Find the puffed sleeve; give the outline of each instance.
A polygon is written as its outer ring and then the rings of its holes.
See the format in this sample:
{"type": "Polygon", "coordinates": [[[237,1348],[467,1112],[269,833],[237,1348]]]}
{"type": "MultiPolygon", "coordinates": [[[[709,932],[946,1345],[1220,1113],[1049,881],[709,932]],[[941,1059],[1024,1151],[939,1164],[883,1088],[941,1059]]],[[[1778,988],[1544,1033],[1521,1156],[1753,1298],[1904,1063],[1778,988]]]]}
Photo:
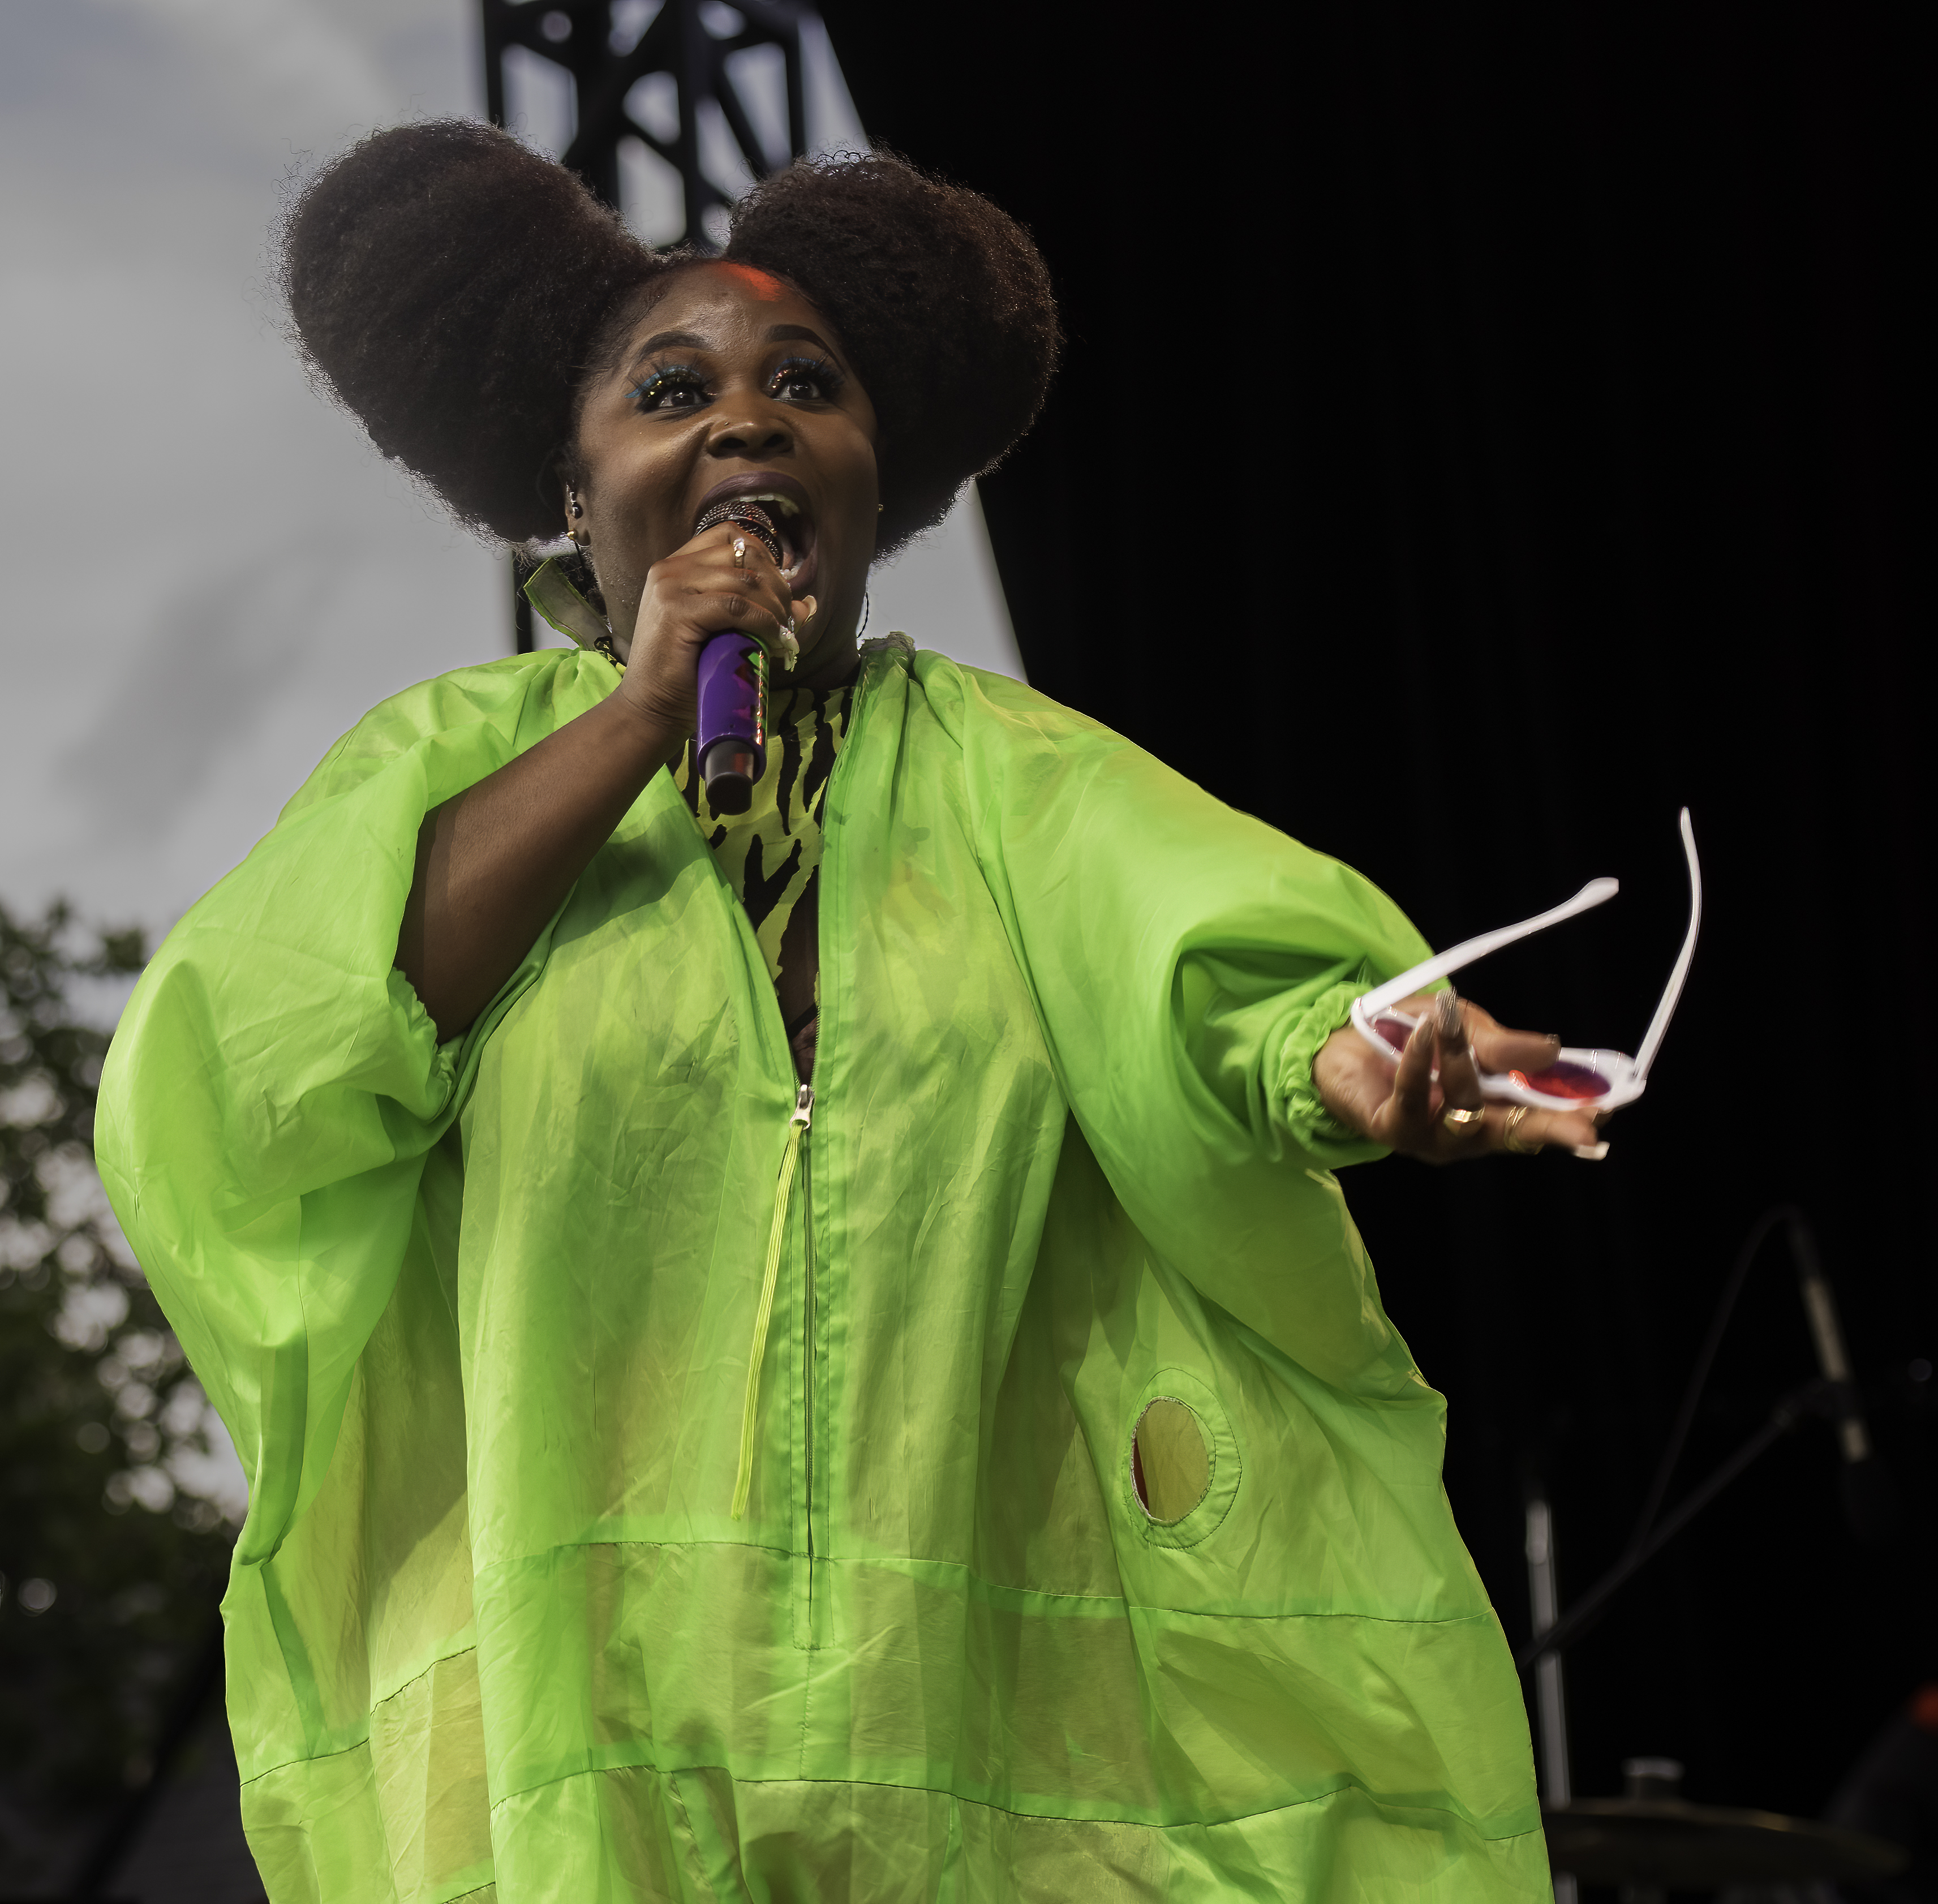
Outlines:
{"type": "Polygon", "coordinates": [[[250,1513],[238,1549],[243,1562],[272,1555],[323,1480],[358,1356],[389,1298],[410,1236],[425,1156],[459,1110],[471,1055],[543,959],[543,940],[464,1041],[445,1044],[393,960],[423,817],[609,691],[612,676],[603,660],[550,651],[441,678],[386,702],[338,743],[245,861],[183,917],[144,973],[114,1039],[102,1081],[96,1143],[104,1185],[163,1309],[235,1441],[251,1483],[250,1513]]]}
{"type": "Polygon", "coordinates": [[[1007,926],[1073,1113],[1119,1200],[1146,1239],[1203,1293],[1326,1381],[1381,1389],[1414,1380],[1411,1361],[1380,1307],[1375,1283],[1331,1167],[1382,1154],[1333,1126],[1311,1089],[1312,1058],[1359,992],[1427,956],[1429,948],[1393,901],[1351,869],[1224,805],[1122,738],[1000,678],[953,668],[930,699],[953,703],[979,857],[1007,926]]]}

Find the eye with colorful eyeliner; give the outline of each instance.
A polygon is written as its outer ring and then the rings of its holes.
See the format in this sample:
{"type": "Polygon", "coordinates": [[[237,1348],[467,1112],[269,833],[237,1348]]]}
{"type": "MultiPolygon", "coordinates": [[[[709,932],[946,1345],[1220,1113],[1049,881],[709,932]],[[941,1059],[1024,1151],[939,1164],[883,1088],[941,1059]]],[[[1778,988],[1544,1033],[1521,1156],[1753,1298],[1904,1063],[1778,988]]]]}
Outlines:
{"type": "Polygon", "coordinates": [[[837,366],[823,357],[797,357],[785,359],[775,370],[768,387],[774,397],[794,402],[830,401],[838,393],[846,378],[837,366]]]}
{"type": "Polygon", "coordinates": [[[697,408],[706,397],[706,382],[694,366],[675,363],[651,371],[625,394],[642,414],[691,411],[697,408]]]}

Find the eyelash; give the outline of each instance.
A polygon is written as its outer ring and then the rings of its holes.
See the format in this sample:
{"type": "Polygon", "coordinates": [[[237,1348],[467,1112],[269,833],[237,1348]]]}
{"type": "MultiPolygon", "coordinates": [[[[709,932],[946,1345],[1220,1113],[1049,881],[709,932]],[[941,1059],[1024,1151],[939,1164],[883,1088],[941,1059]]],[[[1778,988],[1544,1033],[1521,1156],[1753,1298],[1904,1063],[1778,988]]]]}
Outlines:
{"type": "Polygon", "coordinates": [[[658,409],[662,398],[675,387],[692,389],[704,396],[705,383],[690,365],[673,365],[654,371],[627,393],[627,396],[642,413],[651,414],[658,409]]]}
{"type": "MultiPolygon", "coordinates": [[[[661,409],[667,397],[678,390],[691,390],[705,397],[706,382],[692,366],[670,365],[652,372],[625,393],[642,414],[655,414],[661,409]]],[[[845,375],[835,365],[821,357],[790,357],[777,366],[768,384],[770,393],[777,396],[790,384],[801,381],[812,384],[819,400],[831,401],[845,383],[845,375]]]]}
{"type": "Polygon", "coordinates": [[[834,364],[821,357],[804,357],[786,359],[777,367],[768,387],[776,393],[788,384],[799,380],[815,384],[818,396],[822,400],[830,400],[838,393],[846,380],[843,372],[834,364]]]}

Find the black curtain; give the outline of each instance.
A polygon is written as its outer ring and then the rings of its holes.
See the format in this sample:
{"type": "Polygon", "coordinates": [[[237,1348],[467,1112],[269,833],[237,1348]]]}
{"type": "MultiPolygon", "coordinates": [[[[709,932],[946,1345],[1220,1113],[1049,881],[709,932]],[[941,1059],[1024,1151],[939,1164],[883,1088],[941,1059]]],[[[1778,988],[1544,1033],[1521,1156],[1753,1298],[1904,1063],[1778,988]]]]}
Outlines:
{"type": "MultiPolygon", "coordinates": [[[[1539,909],[1602,873],[1624,882],[1613,905],[1470,973],[1468,987],[1507,1021],[1634,1049],[1679,943],[1687,902],[1675,812],[1692,807],[1709,886],[1697,968],[1646,1100],[1616,1121],[1606,1163],[1549,1156],[1437,1173],[1395,1161],[1347,1177],[1391,1312],[1451,1407],[1447,1484],[1511,1639],[1526,1637],[1523,1490],[1538,1476],[1554,1501],[1565,1593],[1579,1593],[1622,1547],[1736,1247],[1766,1206],[1794,1200],[1815,1224],[1908,1525],[1890,1555],[1858,1545],[1841,1517],[1831,1438],[1813,1423],[1776,1450],[1639,1579],[1569,1663],[1578,1791],[1612,1792],[1629,1753],[1681,1757],[1693,1796],[1813,1813],[1866,1738],[1938,1664],[1931,1602],[1934,1314],[1926,1000],[1932,935],[1929,697],[1931,355],[1928,10],[1779,4],[1417,10],[1359,0],[1299,7],[922,8],[827,0],[833,39],[870,135],[993,196],[1035,231],[1065,299],[1070,354],[1040,428],[983,489],[993,540],[1031,682],[1135,739],[1226,799],[1365,870],[1440,944],[1539,909]]],[[[1754,1272],[1681,1474],[1693,1482],[1814,1365],[1781,1237],[1754,1272]]]]}

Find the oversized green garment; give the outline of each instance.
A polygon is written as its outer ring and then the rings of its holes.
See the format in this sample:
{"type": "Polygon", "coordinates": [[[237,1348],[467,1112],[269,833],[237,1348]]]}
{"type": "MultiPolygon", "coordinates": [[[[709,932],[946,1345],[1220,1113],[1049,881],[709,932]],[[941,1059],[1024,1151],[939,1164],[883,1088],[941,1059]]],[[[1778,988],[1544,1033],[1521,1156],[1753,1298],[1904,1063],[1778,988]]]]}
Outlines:
{"type": "Polygon", "coordinates": [[[1389,1322],[1330,1165],[1373,1153],[1329,1144],[1309,1062],[1354,989],[1421,956],[1417,934],[1364,879],[1209,797],[1122,739],[1009,681],[891,647],[869,657],[825,807],[819,1055],[761,1377],[749,1509],[731,1517],[753,1323],[796,1086],[765,959],[669,775],[649,785],[491,1009],[460,1043],[444,1046],[392,961],[421,817],[612,691],[603,658],[556,650],[455,673],[386,703],[335,749],[266,840],[169,937],[129,1007],[104,1079],[99,1147],[113,1201],[251,1474],[251,1499],[227,1598],[229,1693],[248,1829],[272,1900],[622,1899],[1537,1899],[1550,1895],[1522,1702],[1507,1649],[1441,1490],[1444,1410],[1389,1322]],[[1167,1524],[1140,1504],[1130,1453],[1140,1412],[1159,1396],[1192,1410],[1210,1467],[1202,1502],[1167,1524]]]}

